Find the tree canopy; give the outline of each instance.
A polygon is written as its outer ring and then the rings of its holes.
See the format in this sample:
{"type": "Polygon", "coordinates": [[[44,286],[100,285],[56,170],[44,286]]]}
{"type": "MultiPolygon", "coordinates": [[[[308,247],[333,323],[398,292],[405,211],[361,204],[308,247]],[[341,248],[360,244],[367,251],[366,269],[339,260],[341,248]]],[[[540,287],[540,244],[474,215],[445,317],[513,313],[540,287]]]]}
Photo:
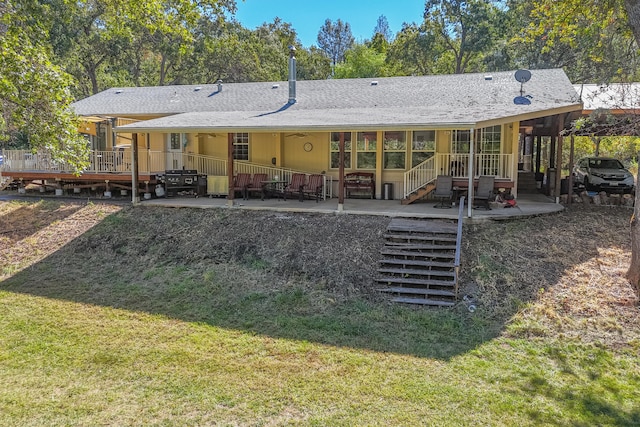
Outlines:
{"type": "Polygon", "coordinates": [[[2,56],[0,63],[1,141],[25,141],[33,147],[47,147],[55,155],[80,160],[85,145],[76,134],[74,118],[68,107],[71,102],[114,86],[129,86],[212,83],[218,80],[233,82],[287,80],[288,45],[296,46],[299,79],[313,79],[494,71],[522,68],[564,68],[573,82],[633,81],[640,77],[639,39],[640,33],[640,8],[638,0],[536,0],[425,0],[425,12],[393,34],[384,15],[377,19],[371,39],[355,43],[349,22],[325,20],[318,33],[318,46],[302,47],[293,25],[278,18],[253,30],[245,28],[234,19],[236,0],[149,0],[142,2],[111,0],[9,0],[0,4],[0,28],[2,56]]]}

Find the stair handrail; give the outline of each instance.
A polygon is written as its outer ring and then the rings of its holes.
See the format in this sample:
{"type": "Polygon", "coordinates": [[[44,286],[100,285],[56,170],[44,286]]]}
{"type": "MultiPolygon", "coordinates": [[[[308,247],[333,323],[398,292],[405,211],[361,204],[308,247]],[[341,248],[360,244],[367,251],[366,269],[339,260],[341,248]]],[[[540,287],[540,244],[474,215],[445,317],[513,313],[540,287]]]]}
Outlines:
{"type": "Polygon", "coordinates": [[[436,179],[435,155],[412,168],[404,173],[404,198],[406,198],[415,191],[436,179]]]}
{"type": "Polygon", "coordinates": [[[461,257],[461,250],[463,222],[464,213],[465,209],[464,210],[465,200],[465,196],[461,196],[459,202],[459,208],[457,230],[456,245],[456,249],[454,265],[456,267],[460,267],[461,257]]]}
{"type": "Polygon", "coordinates": [[[461,264],[461,251],[462,237],[463,223],[465,200],[465,196],[461,196],[459,200],[459,208],[457,228],[456,244],[456,248],[454,261],[455,279],[455,293],[457,299],[458,291],[458,282],[459,272],[461,264]]]}

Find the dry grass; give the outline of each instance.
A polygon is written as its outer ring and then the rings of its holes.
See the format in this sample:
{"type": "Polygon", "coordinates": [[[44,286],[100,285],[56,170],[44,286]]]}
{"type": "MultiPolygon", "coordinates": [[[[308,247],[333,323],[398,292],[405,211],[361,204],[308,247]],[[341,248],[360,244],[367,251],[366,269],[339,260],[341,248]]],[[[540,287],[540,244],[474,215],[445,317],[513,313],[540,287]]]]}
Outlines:
{"type": "Polygon", "coordinates": [[[463,272],[464,292],[475,296],[479,309],[469,314],[463,302],[450,311],[389,305],[372,283],[387,218],[293,214],[225,210],[172,209],[49,202],[0,202],[0,253],[3,269],[0,284],[0,425],[497,425],[638,425],[640,393],[640,320],[631,289],[622,276],[629,258],[628,209],[600,208],[516,221],[466,225],[463,272]]]}
{"type": "Polygon", "coordinates": [[[637,300],[631,287],[624,277],[630,261],[630,209],[605,207],[588,209],[577,207],[555,215],[538,217],[524,220],[473,225],[466,230],[464,282],[466,292],[476,293],[486,314],[510,323],[506,333],[536,336],[561,336],[577,338],[584,342],[605,342],[612,345],[619,345],[640,339],[640,312],[636,306],[637,300]]]}

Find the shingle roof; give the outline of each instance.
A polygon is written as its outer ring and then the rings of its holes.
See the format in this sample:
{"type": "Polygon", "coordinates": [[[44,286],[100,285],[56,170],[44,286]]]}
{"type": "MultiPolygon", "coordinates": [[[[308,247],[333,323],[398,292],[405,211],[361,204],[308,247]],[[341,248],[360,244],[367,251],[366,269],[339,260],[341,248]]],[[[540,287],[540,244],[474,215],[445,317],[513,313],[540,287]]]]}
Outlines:
{"type": "Polygon", "coordinates": [[[589,111],[600,109],[633,110],[638,111],[640,108],[640,83],[613,83],[604,85],[594,84],[575,85],[576,91],[581,94],[584,105],[584,110],[589,111]]]}
{"type": "Polygon", "coordinates": [[[288,129],[384,127],[469,125],[508,118],[545,116],[556,112],[581,110],[579,96],[562,69],[533,70],[531,79],[523,85],[524,93],[531,101],[531,105],[515,105],[514,98],[520,95],[521,84],[514,79],[514,72],[500,72],[488,74],[473,74],[329,80],[297,81],[296,104],[288,104],[288,82],[266,83],[225,83],[219,92],[217,85],[113,88],[77,102],[73,105],[79,115],[89,115],[130,117],[154,115],[170,116],[120,127],[135,130],[149,130],[165,128],[204,129],[288,129]]]}

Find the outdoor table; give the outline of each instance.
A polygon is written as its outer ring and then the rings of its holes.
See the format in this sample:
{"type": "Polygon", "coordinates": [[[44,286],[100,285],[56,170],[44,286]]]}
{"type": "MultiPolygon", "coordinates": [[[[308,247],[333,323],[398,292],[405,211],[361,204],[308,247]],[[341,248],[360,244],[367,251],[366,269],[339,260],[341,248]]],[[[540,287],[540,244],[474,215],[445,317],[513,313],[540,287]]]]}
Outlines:
{"type": "Polygon", "coordinates": [[[262,201],[267,197],[271,197],[276,196],[280,199],[284,197],[284,190],[288,182],[289,181],[277,180],[269,180],[265,181],[262,181],[262,201]]]}

